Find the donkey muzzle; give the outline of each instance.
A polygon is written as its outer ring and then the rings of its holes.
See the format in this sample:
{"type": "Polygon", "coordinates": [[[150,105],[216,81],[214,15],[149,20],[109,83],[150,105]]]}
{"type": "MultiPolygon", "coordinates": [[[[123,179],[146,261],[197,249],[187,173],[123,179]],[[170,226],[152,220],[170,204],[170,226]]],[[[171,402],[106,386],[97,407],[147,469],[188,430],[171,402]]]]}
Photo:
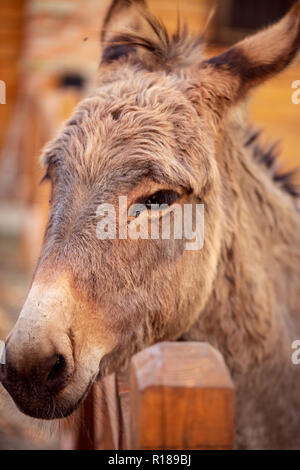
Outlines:
{"type": "Polygon", "coordinates": [[[51,342],[45,349],[45,342],[42,349],[35,342],[30,348],[26,342],[24,347],[19,344],[15,344],[16,339],[13,334],[6,343],[6,363],[1,366],[0,378],[3,385],[12,397],[21,411],[31,416],[46,419],[50,419],[54,417],[55,403],[56,398],[67,386],[72,377],[74,369],[74,364],[71,349],[65,340],[62,344],[51,342]]]}

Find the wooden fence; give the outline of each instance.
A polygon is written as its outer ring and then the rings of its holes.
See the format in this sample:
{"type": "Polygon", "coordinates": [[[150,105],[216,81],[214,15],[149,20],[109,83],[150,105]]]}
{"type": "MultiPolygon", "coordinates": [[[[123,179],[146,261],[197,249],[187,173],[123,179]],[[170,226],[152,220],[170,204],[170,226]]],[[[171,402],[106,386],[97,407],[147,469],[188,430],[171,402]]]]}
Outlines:
{"type": "Polygon", "coordinates": [[[113,450],[131,449],[138,450],[152,449],[156,450],[167,449],[183,450],[198,449],[232,449],[234,445],[234,389],[229,372],[220,353],[207,343],[187,342],[170,342],[155,345],[137,354],[132,358],[129,370],[108,376],[95,384],[86,400],[76,414],[72,425],[62,431],[61,444],[62,449],[113,450]]]}

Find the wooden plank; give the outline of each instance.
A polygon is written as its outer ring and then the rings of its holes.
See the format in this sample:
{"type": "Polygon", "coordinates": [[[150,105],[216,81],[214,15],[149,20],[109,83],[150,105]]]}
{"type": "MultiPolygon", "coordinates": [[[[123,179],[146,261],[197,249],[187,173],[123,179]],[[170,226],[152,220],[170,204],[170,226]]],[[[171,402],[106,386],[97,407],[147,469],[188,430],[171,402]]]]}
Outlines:
{"type": "Polygon", "coordinates": [[[94,448],[98,450],[115,450],[119,448],[119,427],[120,407],[118,394],[116,374],[112,374],[104,378],[93,386],[97,391],[97,397],[96,414],[94,417],[94,423],[95,435],[94,448]]]}
{"type": "Polygon", "coordinates": [[[78,433],[75,440],[74,445],[75,450],[94,450],[95,432],[94,423],[95,409],[97,398],[93,387],[87,398],[83,403],[80,408],[78,417],[79,423],[78,433]]]}
{"type": "MultiPolygon", "coordinates": [[[[122,435],[121,429],[124,425],[120,408],[120,403],[118,385],[118,381],[116,374],[112,374],[94,383],[87,397],[80,407],[75,413],[73,418],[66,426],[61,429],[61,449],[68,450],[114,450],[122,448],[120,438],[122,435]]],[[[126,426],[129,431],[129,421],[126,426]]]]}
{"type": "Polygon", "coordinates": [[[134,356],[131,363],[131,449],[138,449],[232,449],[234,442],[234,388],[227,368],[222,357],[216,350],[206,343],[186,342],[160,343],[147,349],[134,356]]]}
{"type": "Polygon", "coordinates": [[[13,9],[11,8],[18,10],[23,8],[26,0],[1,0],[1,10],[8,9],[13,9]]]}
{"type": "MultiPolygon", "coordinates": [[[[0,78],[5,81],[7,88],[7,102],[11,107],[14,105],[17,92],[17,86],[19,78],[17,60],[21,52],[22,37],[22,33],[24,18],[24,14],[25,0],[1,0],[0,5],[0,16],[1,20],[0,31],[0,78]]],[[[4,142],[10,121],[11,113],[9,110],[9,118],[4,119],[6,112],[1,112],[0,127],[0,149],[4,142]]]]}
{"type": "Polygon", "coordinates": [[[95,383],[93,387],[96,400],[94,420],[94,449],[101,450],[108,450],[129,449],[130,425],[130,414],[129,391],[130,384],[129,381],[129,369],[116,374],[112,374],[95,383]]]}

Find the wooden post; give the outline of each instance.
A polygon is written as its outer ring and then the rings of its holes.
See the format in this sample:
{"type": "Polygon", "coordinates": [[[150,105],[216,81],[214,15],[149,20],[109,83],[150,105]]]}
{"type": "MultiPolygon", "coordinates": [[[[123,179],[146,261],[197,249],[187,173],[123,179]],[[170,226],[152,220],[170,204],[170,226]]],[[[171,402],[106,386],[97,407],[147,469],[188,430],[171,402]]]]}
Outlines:
{"type": "Polygon", "coordinates": [[[234,388],[227,368],[220,353],[208,344],[196,342],[169,342],[155,345],[139,353],[132,358],[131,365],[131,386],[130,393],[131,415],[131,449],[174,449],[178,450],[201,449],[232,449],[234,442],[234,388]]]}
{"type": "Polygon", "coordinates": [[[129,449],[129,433],[130,429],[129,422],[129,371],[124,372],[107,376],[94,383],[87,397],[80,407],[65,424],[61,429],[60,444],[62,450],[108,450],[129,449]]]}
{"type": "Polygon", "coordinates": [[[200,449],[233,449],[234,431],[234,392],[231,378],[220,353],[206,343],[186,342],[173,342],[155,345],[135,355],[131,361],[130,380],[128,371],[111,375],[94,384],[87,398],[74,415],[74,421],[69,423],[66,428],[62,429],[61,449],[104,449],[108,450],[127,449],[175,449],[179,450],[200,449]]]}

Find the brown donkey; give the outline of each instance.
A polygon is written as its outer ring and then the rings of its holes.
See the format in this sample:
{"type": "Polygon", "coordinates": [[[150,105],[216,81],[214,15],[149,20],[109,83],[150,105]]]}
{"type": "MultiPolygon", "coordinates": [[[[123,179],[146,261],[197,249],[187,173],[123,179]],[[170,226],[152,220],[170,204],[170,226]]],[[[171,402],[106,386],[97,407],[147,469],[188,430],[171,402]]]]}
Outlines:
{"type": "Polygon", "coordinates": [[[285,68],[294,60],[300,47],[300,2],[278,23],[209,60],[202,57],[203,37],[191,38],[185,29],[169,37],[163,25],[148,13],[143,1],[136,2],[115,0],[107,15],[102,35],[104,47],[97,88],[90,97],[81,102],[56,139],[45,148],[43,160],[52,188],[50,214],[43,247],[29,294],[17,323],[7,340],[7,362],[1,372],[1,380],[21,410],[32,416],[51,419],[69,415],[84,398],[94,380],[125,365],[134,353],[156,342],[167,340],[207,341],[220,350],[231,371],[236,387],[236,442],[238,448],[300,448],[300,367],[292,362],[292,342],[300,338],[300,227],[299,198],[289,176],[276,173],[273,153],[262,148],[257,134],[250,132],[242,104],[251,89],[285,68]],[[169,238],[99,237],[97,226],[101,218],[97,209],[101,204],[111,204],[120,215],[118,196],[127,196],[128,207],[137,202],[145,208],[128,217],[126,224],[156,217],[161,225],[175,203],[181,206],[203,204],[205,215],[205,241],[202,249],[186,250],[186,239],[169,238]],[[154,213],[152,203],[165,205],[154,213]]]}

